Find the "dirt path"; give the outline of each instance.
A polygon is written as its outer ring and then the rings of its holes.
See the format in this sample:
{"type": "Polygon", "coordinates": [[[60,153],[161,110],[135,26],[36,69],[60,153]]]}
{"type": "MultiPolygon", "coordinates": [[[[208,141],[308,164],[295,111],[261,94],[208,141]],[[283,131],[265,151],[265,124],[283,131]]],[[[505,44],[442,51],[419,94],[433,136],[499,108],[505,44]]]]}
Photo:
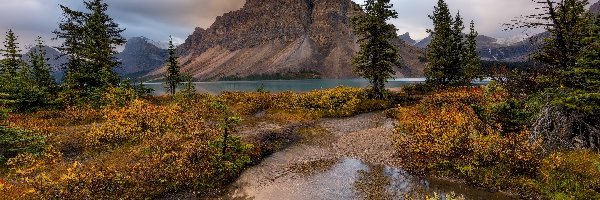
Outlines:
{"type": "Polygon", "coordinates": [[[468,199],[510,199],[502,194],[494,194],[479,190],[463,185],[449,182],[413,177],[397,167],[398,159],[394,158],[395,152],[391,138],[394,128],[394,121],[385,117],[384,113],[378,112],[340,119],[325,119],[318,122],[314,127],[298,130],[303,139],[295,144],[264,159],[260,164],[245,171],[236,182],[231,185],[226,194],[215,199],[346,199],[402,199],[409,196],[419,199],[434,193],[442,194],[455,193],[468,199]]]}

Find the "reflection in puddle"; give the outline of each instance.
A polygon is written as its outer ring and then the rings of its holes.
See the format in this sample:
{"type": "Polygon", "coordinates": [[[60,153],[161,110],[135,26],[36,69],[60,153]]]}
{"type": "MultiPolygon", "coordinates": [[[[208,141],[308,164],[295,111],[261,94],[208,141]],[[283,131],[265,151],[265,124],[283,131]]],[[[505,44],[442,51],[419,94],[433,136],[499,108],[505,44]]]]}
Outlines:
{"type": "Polygon", "coordinates": [[[442,196],[452,194],[465,199],[512,199],[508,196],[497,193],[491,193],[475,189],[464,185],[436,180],[427,180],[414,177],[399,169],[386,166],[371,166],[359,160],[346,158],[341,160],[327,159],[307,162],[293,166],[287,173],[276,178],[271,184],[257,186],[257,182],[238,183],[237,187],[221,199],[330,199],[423,199],[436,193],[442,196]]]}
{"type": "Polygon", "coordinates": [[[301,141],[264,159],[261,163],[244,171],[242,175],[228,188],[228,193],[216,199],[243,199],[272,200],[355,199],[422,199],[435,193],[443,197],[449,194],[454,194],[458,197],[477,200],[481,199],[500,200],[512,198],[500,193],[491,193],[462,184],[433,179],[425,179],[412,176],[404,171],[395,167],[398,163],[390,162],[395,151],[389,139],[394,129],[393,120],[386,118],[383,113],[371,113],[348,118],[324,120],[316,127],[300,131],[301,141]]]}

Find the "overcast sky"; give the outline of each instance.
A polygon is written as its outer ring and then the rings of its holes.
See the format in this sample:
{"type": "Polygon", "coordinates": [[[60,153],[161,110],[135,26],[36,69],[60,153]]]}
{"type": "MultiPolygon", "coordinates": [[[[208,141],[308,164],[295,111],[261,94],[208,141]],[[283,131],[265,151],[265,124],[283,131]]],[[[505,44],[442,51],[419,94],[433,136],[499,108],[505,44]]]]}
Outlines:
{"type": "MultiPolygon", "coordinates": [[[[176,41],[180,43],[192,33],[195,27],[209,27],[216,17],[226,12],[236,10],[242,7],[246,0],[105,0],[109,5],[109,14],[125,29],[124,37],[145,36],[155,41],[166,41],[169,35],[173,35],[176,41]]],[[[33,39],[38,35],[42,36],[44,40],[52,44],[50,40],[53,36],[51,32],[56,29],[62,14],[58,5],[62,4],[75,9],[80,9],[84,6],[80,0],[0,0],[0,30],[3,34],[11,27],[20,37],[20,44],[33,44],[33,39]]],[[[521,31],[504,32],[500,24],[508,22],[516,16],[533,11],[535,5],[529,0],[446,0],[453,12],[460,11],[466,21],[475,20],[477,29],[483,35],[505,38],[517,35],[522,35],[521,31]]],[[[410,32],[413,38],[421,39],[427,36],[425,30],[431,26],[431,21],[427,16],[432,12],[437,0],[392,0],[394,7],[399,14],[399,18],[393,21],[401,33],[410,32]]],[[[364,0],[352,0],[361,4],[364,0]]]]}

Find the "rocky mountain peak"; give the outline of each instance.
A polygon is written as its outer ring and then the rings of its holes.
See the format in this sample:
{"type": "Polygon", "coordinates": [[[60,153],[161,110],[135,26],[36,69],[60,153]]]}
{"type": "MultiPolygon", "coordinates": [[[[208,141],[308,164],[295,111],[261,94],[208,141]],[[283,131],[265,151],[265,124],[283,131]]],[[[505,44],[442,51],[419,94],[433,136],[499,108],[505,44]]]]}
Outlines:
{"type": "Polygon", "coordinates": [[[115,69],[117,73],[128,76],[134,74],[147,73],[161,66],[165,63],[167,56],[167,51],[158,47],[152,43],[148,38],[144,37],[134,37],[129,39],[125,46],[125,50],[116,56],[122,63],[122,67],[115,69]]]}
{"type": "MultiPolygon", "coordinates": [[[[236,76],[241,77],[251,75],[306,71],[316,72],[325,78],[355,77],[352,68],[351,60],[358,50],[356,39],[351,27],[351,18],[361,13],[357,4],[350,0],[248,0],[241,9],[229,12],[217,17],[214,23],[206,29],[197,28],[178,49],[183,71],[201,80],[217,80],[222,77],[236,76]]],[[[411,70],[399,72],[399,76],[404,76],[422,73],[423,64],[416,62],[409,62],[418,60],[418,49],[399,42],[408,55],[404,59],[410,64],[411,70]]],[[[164,67],[147,76],[151,78],[158,78],[165,72],[164,67]]]]}
{"type": "Polygon", "coordinates": [[[597,3],[592,4],[590,8],[590,12],[591,12],[597,15],[600,15],[600,1],[595,2],[597,3]]]}
{"type": "Polygon", "coordinates": [[[411,38],[411,37],[409,32],[407,32],[404,34],[399,36],[399,38],[403,40],[405,42],[409,44],[413,45],[417,43],[418,42],[411,38]]]}

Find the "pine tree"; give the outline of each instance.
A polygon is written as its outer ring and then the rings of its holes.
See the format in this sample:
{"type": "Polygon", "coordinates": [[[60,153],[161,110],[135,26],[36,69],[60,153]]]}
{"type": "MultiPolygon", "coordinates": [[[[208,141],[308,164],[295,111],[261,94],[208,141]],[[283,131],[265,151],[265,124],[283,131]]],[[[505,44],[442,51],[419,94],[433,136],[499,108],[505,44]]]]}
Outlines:
{"type": "Polygon", "coordinates": [[[1,51],[4,58],[3,63],[2,73],[6,76],[10,77],[11,76],[16,76],[17,72],[23,65],[21,58],[20,50],[18,46],[19,44],[17,41],[18,38],[12,30],[13,29],[8,29],[10,30],[6,33],[6,37],[4,43],[4,47],[1,51]]]}
{"type": "Polygon", "coordinates": [[[480,56],[478,55],[477,48],[477,43],[476,39],[478,35],[477,31],[475,30],[475,26],[474,21],[471,21],[470,26],[470,33],[466,36],[465,49],[463,57],[464,58],[465,74],[464,78],[465,78],[464,82],[468,84],[475,79],[482,79],[481,60],[480,56]]]}
{"type": "MultiPolygon", "coordinates": [[[[445,68],[445,72],[449,86],[460,86],[465,85],[465,64],[464,66],[465,48],[464,39],[463,35],[464,25],[460,12],[458,12],[453,22],[451,38],[450,37],[451,45],[451,51],[452,53],[447,56],[451,58],[451,64],[445,68]]],[[[470,81],[467,82],[470,83],[470,81]]]]}
{"type": "Polygon", "coordinates": [[[432,29],[426,31],[431,34],[432,38],[431,42],[428,46],[427,55],[428,63],[425,71],[428,84],[438,86],[448,86],[451,80],[446,73],[453,67],[453,65],[450,55],[457,53],[452,50],[454,40],[452,40],[453,30],[452,28],[453,22],[448,6],[443,0],[439,0],[434,9],[433,15],[428,16],[433,20],[434,27],[433,31],[432,29]]]}
{"type": "Polygon", "coordinates": [[[388,20],[393,19],[398,17],[396,11],[392,10],[392,5],[389,0],[367,0],[363,6],[365,14],[356,17],[352,19],[352,23],[355,35],[359,36],[358,42],[360,45],[360,50],[353,60],[356,73],[365,78],[370,80],[372,87],[372,94],[375,99],[384,99],[385,82],[389,79],[393,77],[394,72],[393,67],[402,67],[401,58],[396,47],[390,43],[390,40],[397,37],[396,32],[397,30],[393,24],[389,24],[388,20]]]}
{"type": "Polygon", "coordinates": [[[429,61],[426,70],[427,83],[435,87],[452,87],[469,85],[474,78],[480,76],[480,59],[477,54],[476,45],[476,40],[477,34],[474,27],[474,22],[471,23],[471,32],[465,39],[465,34],[463,34],[464,26],[463,20],[459,12],[456,17],[452,18],[448,7],[444,0],[439,0],[433,14],[429,16],[433,21],[435,29],[427,31],[432,35],[432,40],[428,47],[427,53],[427,57],[429,61]]]}
{"type": "Polygon", "coordinates": [[[576,65],[572,68],[561,73],[564,80],[564,87],[562,87],[562,94],[556,101],[572,109],[584,112],[590,114],[600,115],[600,17],[595,17],[594,23],[589,25],[588,31],[587,31],[582,34],[587,34],[581,41],[583,47],[578,54],[576,65]]]}
{"type": "Polygon", "coordinates": [[[35,48],[31,50],[29,54],[30,62],[30,68],[31,78],[35,85],[41,88],[44,88],[47,92],[54,93],[56,88],[56,82],[54,78],[51,74],[50,64],[48,62],[49,59],[46,56],[45,46],[44,45],[41,37],[36,38],[36,44],[35,48]]]}
{"type": "Polygon", "coordinates": [[[87,92],[105,88],[111,86],[116,86],[120,81],[118,76],[112,69],[121,65],[114,56],[118,53],[115,46],[123,45],[127,41],[120,35],[124,30],[107,15],[108,5],[101,0],[84,1],[85,6],[89,13],[82,12],[73,10],[65,6],[61,6],[64,18],[59,27],[60,30],[55,31],[57,38],[64,39],[64,44],[57,48],[69,57],[69,61],[65,66],[65,86],[71,90],[87,92]]]}
{"type": "Polygon", "coordinates": [[[175,46],[173,45],[173,41],[171,36],[170,35],[169,43],[167,65],[168,63],[167,74],[166,78],[167,90],[172,94],[170,95],[175,95],[177,87],[177,86],[181,84],[182,78],[180,72],[180,67],[179,67],[177,59],[175,46]]]}
{"type": "Polygon", "coordinates": [[[88,60],[87,64],[98,76],[95,81],[98,87],[117,86],[120,81],[119,76],[112,70],[121,64],[115,57],[118,53],[115,47],[126,43],[126,40],[120,34],[125,30],[118,27],[120,26],[107,14],[108,4],[104,3],[103,0],[91,0],[84,3],[86,7],[91,13],[87,15],[87,18],[85,26],[86,36],[84,39],[84,49],[83,53],[88,60]]]}

